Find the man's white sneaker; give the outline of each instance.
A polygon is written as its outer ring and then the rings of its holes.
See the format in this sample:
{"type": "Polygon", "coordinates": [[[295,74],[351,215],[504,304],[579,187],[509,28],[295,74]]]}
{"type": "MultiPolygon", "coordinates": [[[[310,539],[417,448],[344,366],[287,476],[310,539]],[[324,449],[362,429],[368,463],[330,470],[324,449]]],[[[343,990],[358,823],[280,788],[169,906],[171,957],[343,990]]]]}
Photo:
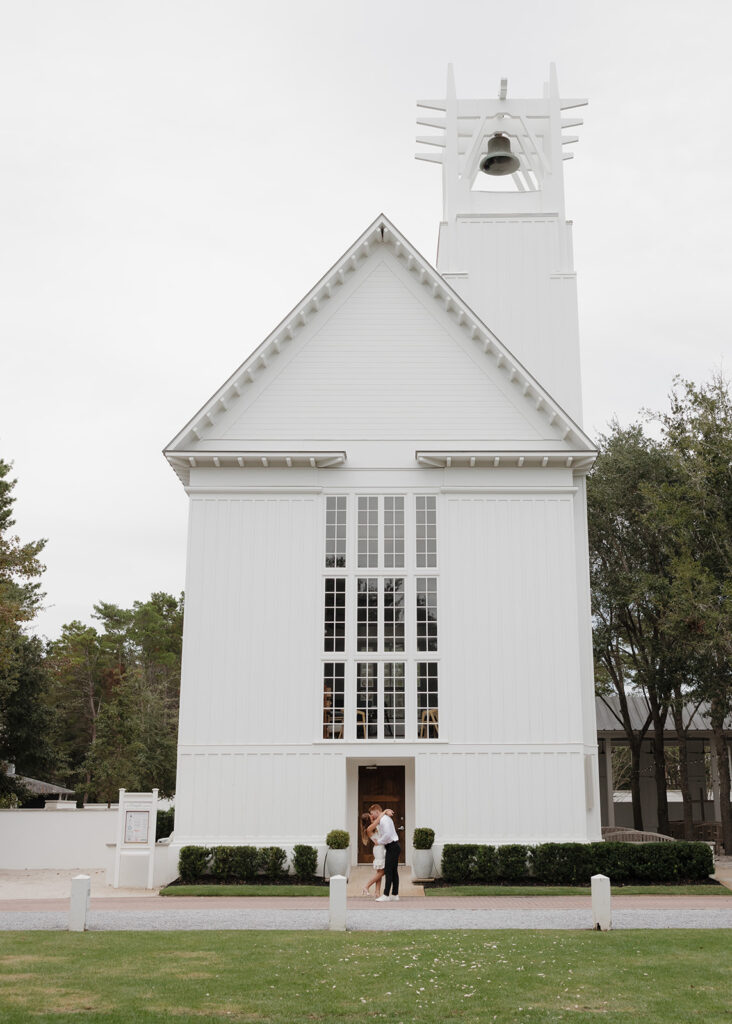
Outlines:
{"type": "Polygon", "coordinates": [[[399,901],[399,895],[391,895],[391,896],[387,898],[391,901],[399,901]]]}
{"type": "Polygon", "coordinates": [[[377,897],[375,901],[379,902],[390,901],[392,897],[384,895],[383,895],[378,897],[377,897]]]}

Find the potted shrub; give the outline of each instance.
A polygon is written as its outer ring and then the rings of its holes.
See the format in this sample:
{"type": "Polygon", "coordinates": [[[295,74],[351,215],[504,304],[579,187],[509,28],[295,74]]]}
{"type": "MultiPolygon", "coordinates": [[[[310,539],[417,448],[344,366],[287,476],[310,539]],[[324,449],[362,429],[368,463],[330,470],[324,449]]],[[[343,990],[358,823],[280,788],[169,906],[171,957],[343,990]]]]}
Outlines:
{"type": "Polygon", "coordinates": [[[348,877],[350,862],[350,853],[349,849],[350,839],[349,833],[341,829],[334,829],[329,832],[326,838],[327,849],[324,864],[324,877],[329,877],[335,875],[341,875],[348,877]]]}
{"type": "Polygon", "coordinates": [[[419,879],[425,879],[434,877],[434,869],[432,849],[435,833],[433,829],[424,827],[414,829],[413,840],[413,855],[412,859],[413,877],[419,879]]]}

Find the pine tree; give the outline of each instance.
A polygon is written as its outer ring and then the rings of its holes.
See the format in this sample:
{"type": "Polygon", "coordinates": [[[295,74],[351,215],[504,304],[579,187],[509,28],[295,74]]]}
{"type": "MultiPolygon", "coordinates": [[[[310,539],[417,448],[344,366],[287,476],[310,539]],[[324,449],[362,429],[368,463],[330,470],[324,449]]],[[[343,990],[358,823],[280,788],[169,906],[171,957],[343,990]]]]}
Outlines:
{"type": "Polygon", "coordinates": [[[18,784],[7,774],[8,764],[15,763],[22,771],[40,770],[48,761],[43,740],[37,745],[34,733],[46,720],[42,699],[43,673],[38,642],[30,640],[23,632],[23,627],[33,619],[43,597],[39,580],[45,568],[38,559],[46,540],[24,543],[13,532],[15,522],[12,516],[14,500],[13,491],[16,481],[10,478],[11,465],[0,458],[0,795],[19,791],[18,784]]]}

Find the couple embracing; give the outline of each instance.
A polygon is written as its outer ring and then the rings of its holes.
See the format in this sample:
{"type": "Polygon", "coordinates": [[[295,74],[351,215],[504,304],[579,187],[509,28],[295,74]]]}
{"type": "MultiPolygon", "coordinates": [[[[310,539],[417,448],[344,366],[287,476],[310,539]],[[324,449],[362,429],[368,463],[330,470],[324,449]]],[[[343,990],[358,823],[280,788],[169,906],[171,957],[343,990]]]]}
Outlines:
{"type": "Polygon", "coordinates": [[[373,884],[376,894],[376,900],[380,902],[399,900],[398,860],[401,848],[393,820],[393,810],[389,809],[384,811],[380,805],[374,804],[361,817],[361,839],[365,846],[370,840],[373,844],[374,858],[374,874],[362,891],[362,895],[369,895],[369,889],[373,884]],[[380,895],[382,876],[385,880],[384,894],[380,895]]]}

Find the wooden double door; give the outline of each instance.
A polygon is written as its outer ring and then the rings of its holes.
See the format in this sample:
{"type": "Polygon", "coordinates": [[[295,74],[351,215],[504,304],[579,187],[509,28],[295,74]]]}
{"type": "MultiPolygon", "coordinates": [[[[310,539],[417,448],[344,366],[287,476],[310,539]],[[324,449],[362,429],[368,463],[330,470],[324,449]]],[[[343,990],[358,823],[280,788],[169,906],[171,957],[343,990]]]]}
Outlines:
{"type": "MultiPolygon", "coordinates": [[[[405,862],[405,838],[406,834],[405,815],[405,769],[403,765],[385,765],[383,766],[359,766],[358,785],[358,804],[359,826],[361,814],[368,811],[371,804],[380,804],[384,809],[389,808],[394,809],[394,821],[401,847],[400,864],[405,862]]],[[[358,863],[371,863],[373,859],[372,845],[365,846],[359,840],[358,851],[358,863]]]]}

